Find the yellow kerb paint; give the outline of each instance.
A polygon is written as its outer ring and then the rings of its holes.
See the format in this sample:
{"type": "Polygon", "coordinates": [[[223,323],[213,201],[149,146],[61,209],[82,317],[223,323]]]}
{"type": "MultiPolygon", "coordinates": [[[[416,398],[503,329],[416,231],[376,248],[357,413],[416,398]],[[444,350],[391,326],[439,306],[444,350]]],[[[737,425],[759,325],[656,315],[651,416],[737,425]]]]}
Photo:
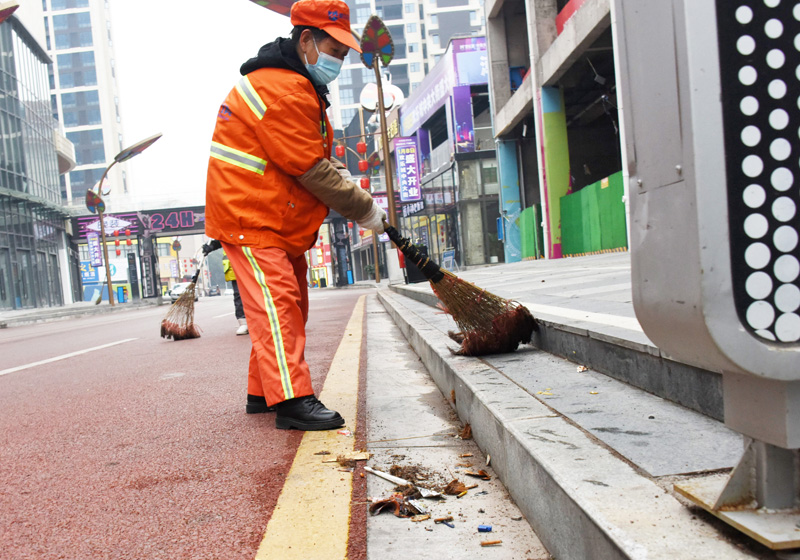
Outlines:
{"type": "MultiPolygon", "coordinates": [[[[346,559],[349,532],[352,485],[352,473],[340,471],[338,463],[324,463],[323,459],[353,452],[355,437],[340,435],[337,430],[304,433],[302,440],[255,558],[259,560],[329,560],[346,559]],[[329,451],[331,455],[314,455],[321,451],[329,451]]],[[[319,399],[329,408],[338,411],[345,419],[350,430],[355,431],[365,295],[356,304],[332,363],[319,399]]]]}

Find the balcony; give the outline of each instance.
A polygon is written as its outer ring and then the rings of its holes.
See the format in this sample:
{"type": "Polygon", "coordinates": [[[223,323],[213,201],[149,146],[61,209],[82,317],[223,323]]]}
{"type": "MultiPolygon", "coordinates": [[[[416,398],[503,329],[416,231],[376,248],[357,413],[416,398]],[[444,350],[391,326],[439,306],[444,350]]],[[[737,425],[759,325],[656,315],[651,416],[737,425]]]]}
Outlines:
{"type": "Polygon", "coordinates": [[[76,165],[75,147],[63,134],[60,130],[55,129],[53,133],[54,139],[54,144],[56,151],[58,163],[59,174],[62,175],[74,169],[76,165]]]}

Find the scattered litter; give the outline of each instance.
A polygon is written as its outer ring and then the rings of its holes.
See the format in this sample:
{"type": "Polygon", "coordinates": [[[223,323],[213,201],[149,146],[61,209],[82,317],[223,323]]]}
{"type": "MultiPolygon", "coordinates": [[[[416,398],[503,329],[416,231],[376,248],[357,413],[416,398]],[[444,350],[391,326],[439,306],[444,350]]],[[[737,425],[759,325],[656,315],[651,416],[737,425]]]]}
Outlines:
{"type": "Polygon", "coordinates": [[[446,521],[442,523],[452,529],[453,528],[455,528],[454,524],[446,521]]]}
{"type": "Polygon", "coordinates": [[[502,541],[502,540],[495,540],[491,541],[485,541],[481,542],[481,547],[501,545],[502,541]]]}
{"type": "Polygon", "coordinates": [[[547,391],[538,391],[537,394],[540,395],[551,396],[554,394],[549,390],[545,390],[547,391]]]}
{"type": "Polygon", "coordinates": [[[588,371],[588,367],[582,365],[577,367],[577,372],[579,373],[588,371]]]}
{"type": "Polygon", "coordinates": [[[376,470],[370,467],[365,466],[364,470],[391,482],[395,484],[403,486],[408,486],[412,484],[406,480],[381,471],[376,470]]]}
{"type": "Polygon", "coordinates": [[[467,491],[478,487],[478,484],[472,484],[474,485],[466,486],[467,491]]]}
{"type": "Polygon", "coordinates": [[[328,459],[321,461],[324,463],[333,463],[338,462],[342,467],[355,468],[357,461],[363,461],[371,459],[371,453],[367,452],[352,452],[341,455],[338,455],[336,459],[328,459]]]}
{"type": "Polygon", "coordinates": [[[448,483],[444,489],[444,493],[448,495],[457,495],[463,493],[461,492],[466,492],[466,486],[462,483],[456,479],[455,479],[448,483]]]}
{"type": "Polygon", "coordinates": [[[418,513],[422,515],[427,514],[428,512],[424,505],[420,502],[417,500],[411,499],[407,499],[407,503],[417,510],[418,513]]]}
{"type": "Polygon", "coordinates": [[[375,501],[370,505],[369,510],[370,514],[376,515],[385,511],[390,511],[397,517],[405,518],[423,514],[412,503],[401,496],[402,495],[394,494],[388,498],[375,501]]]}
{"type": "Polygon", "coordinates": [[[411,521],[414,522],[420,522],[425,521],[431,518],[431,514],[424,514],[422,515],[416,515],[411,517],[411,521]]]}
{"type": "Polygon", "coordinates": [[[434,523],[438,524],[439,523],[444,523],[453,521],[453,517],[451,516],[445,516],[447,517],[436,518],[434,519],[434,523]]]}
{"type": "Polygon", "coordinates": [[[482,513],[481,514],[485,513],[485,510],[482,508],[481,507],[478,511],[478,513],[482,513]]]}
{"type": "Polygon", "coordinates": [[[492,526],[490,525],[479,525],[478,528],[478,532],[491,532],[492,530],[492,526]]]}
{"type": "Polygon", "coordinates": [[[348,429],[337,430],[337,434],[345,436],[352,436],[352,432],[348,429]]]}
{"type": "Polygon", "coordinates": [[[428,476],[422,473],[418,466],[401,466],[394,464],[389,469],[389,473],[393,476],[399,477],[412,483],[418,482],[421,480],[427,480],[428,476]]]}
{"type": "Polygon", "coordinates": [[[462,431],[460,432],[458,437],[459,437],[464,440],[468,440],[472,439],[472,431],[470,423],[466,423],[462,431]]]}
{"type": "Polygon", "coordinates": [[[488,492],[484,490],[484,491],[477,492],[475,495],[488,495],[488,492]]]}
{"type": "Polygon", "coordinates": [[[439,492],[432,490],[426,488],[418,487],[420,493],[423,498],[436,499],[444,499],[444,496],[439,492]]]}
{"type": "Polygon", "coordinates": [[[483,470],[478,471],[480,472],[466,471],[465,470],[464,474],[467,475],[480,478],[484,480],[491,480],[491,476],[483,470]]]}
{"type": "Polygon", "coordinates": [[[489,455],[487,455],[487,459],[486,462],[487,468],[490,464],[491,460],[491,456],[489,455]]]}
{"type": "Polygon", "coordinates": [[[456,497],[460,499],[462,497],[468,494],[468,490],[464,490],[463,492],[459,493],[456,497]]]}
{"type": "Polygon", "coordinates": [[[469,468],[473,466],[473,464],[471,463],[458,463],[457,465],[456,463],[456,468],[469,468]]]}
{"type": "Polygon", "coordinates": [[[460,458],[473,457],[473,454],[471,453],[464,453],[459,455],[460,458]]]}
{"type": "Polygon", "coordinates": [[[655,416],[651,415],[647,417],[649,418],[647,419],[655,419],[655,416]]]}
{"type": "Polygon", "coordinates": [[[315,455],[329,455],[332,453],[329,451],[320,451],[314,454],[315,455]]]}
{"type": "Polygon", "coordinates": [[[455,404],[456,400],[455,390],[451,390],[450,397],[451,397],[451,401],[455,404]]]}
{"type": "Polygon", "coordinates": [[[432,532],[433,530],[434,529],[428,526],[426,526],[424,527],[426,531],[432,532]]]}
{"type": "Polygon", "coordinates": [[[514,521],[520,521],[524,518],[521,516],[514,516],[510,518],[514,521]]]}
{"type": "Polygon", "coordinates": [[[590,393],[588,394],[596,395],[599,393],[596,391],[590,391],[590,393]]]}

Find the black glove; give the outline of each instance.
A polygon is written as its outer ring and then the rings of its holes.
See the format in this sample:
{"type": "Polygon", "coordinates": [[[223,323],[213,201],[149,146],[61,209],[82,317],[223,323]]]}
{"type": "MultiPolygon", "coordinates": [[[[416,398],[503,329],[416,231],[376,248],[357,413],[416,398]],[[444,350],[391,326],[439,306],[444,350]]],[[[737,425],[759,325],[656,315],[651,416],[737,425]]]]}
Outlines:
{"type": "Polygon", "coordinates": [[[222,247],[220,241],[213,239],[208,242],[202,246],[203,255],[206,256],[210,253],[222,247]]]}

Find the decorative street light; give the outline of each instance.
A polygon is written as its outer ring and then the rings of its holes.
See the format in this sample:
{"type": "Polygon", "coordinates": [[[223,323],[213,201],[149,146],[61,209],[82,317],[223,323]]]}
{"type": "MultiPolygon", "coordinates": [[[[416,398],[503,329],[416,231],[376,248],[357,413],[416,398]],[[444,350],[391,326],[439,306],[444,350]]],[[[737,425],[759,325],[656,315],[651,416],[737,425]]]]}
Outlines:
{"type": "MultiPolygon", "coordinates": [[[[93,204],[89,204],[90,198],[89,191],[87,194],[87,206],[90,211],[97,211],[100,222],[100,230],[103,253],[103,260],[106,271],[106,279],[110,306],[114,306],[114,297],[112,289],[111,275],[105,235],[104,215],[105,205],[97,192],[91,197],[93,204]]],[[[111,188],[103,189],[104,182],[109,171],[114,165],[128,160],[141,153],[160,138],[163,134],[159,133],[130,146],[119,152],[105,170],[98,185],[98,189],[105,196],[111,188]]],[[[96,303],[99,303],[102,298],[101,296],[96,303]]]]}

